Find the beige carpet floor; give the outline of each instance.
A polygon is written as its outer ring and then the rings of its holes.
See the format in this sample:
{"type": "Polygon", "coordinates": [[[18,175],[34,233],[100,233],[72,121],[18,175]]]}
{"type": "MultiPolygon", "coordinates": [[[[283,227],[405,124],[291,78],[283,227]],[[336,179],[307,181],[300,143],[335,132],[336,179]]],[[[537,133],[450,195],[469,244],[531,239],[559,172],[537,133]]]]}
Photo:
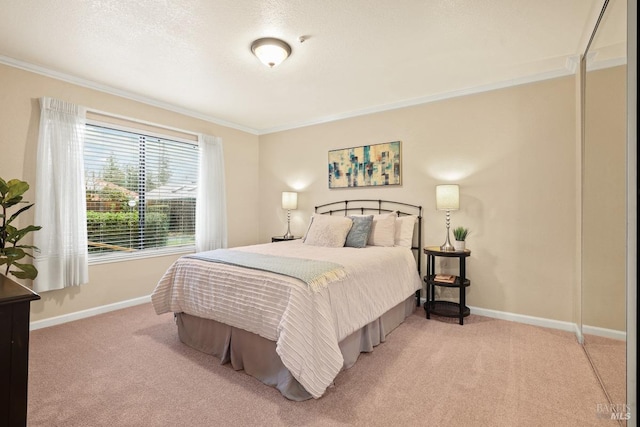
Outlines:
{"type": "Polygon", "coordinates": [[[362,354],[354,367],[339,374],[333,385],[322,398],[303,402],[287,401],[278,391],[227,365],[220,365],[216,359],[185,346],[179,341],[172,314],[156,316],[149,304],[138,306],[31,332],[28,420],[30,426],[426,426],[618,426],[616,422],[601,417],[596,408],[607,402],[582,348],[571,333],[471,315],[462,326],[447,319],[425,319],[423,309],[418,309],[372,353],[362,354]]]}

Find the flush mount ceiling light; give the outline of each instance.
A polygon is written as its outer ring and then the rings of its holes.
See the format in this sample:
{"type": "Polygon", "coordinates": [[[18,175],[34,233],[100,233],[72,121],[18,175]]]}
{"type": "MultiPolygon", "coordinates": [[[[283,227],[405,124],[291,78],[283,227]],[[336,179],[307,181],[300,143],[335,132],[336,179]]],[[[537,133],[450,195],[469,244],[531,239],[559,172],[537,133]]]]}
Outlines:
{"type": "Polygon", "coordinates": [[[284,61],[291,53],[291,49],[290,45],[280,39],[272,38],[263,38],[253,41],[251,49],[255,56],[263,63],[271,68],[275,67],[284,61]]]}

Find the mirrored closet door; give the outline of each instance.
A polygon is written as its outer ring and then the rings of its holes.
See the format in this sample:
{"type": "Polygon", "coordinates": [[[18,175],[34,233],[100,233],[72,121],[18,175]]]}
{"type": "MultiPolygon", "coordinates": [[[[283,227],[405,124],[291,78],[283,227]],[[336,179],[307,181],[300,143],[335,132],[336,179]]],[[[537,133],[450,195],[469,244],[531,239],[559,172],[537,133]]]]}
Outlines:
{"type": "Polygon", "coordinates": [[[626,37],[627,9],[626,0],[610,0],[606,6],[585,54],[582,70],[583,92],[583,144],[582,189],[582,329],[585,349],[611,404],[626,404],[626,267],[627,263],[626,240],[627,160],[626,156],[627,140],[627,84],[626,37]]]}

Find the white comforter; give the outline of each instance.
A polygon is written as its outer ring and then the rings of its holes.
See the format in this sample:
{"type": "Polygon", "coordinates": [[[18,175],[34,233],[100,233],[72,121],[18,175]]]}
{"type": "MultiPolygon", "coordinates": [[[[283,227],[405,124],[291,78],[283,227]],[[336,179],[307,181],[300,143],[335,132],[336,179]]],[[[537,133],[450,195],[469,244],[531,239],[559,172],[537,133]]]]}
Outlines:
{"type": "Polygon", "coordinates": [[[314,398],[322,396],[344,364],[338,343],[348,335],[374,320],[421,288],[421,281],[417,273],[415,259],[410,249],[398,247],[329,248],[306,245],[300,240],[234,248],[234,250],[335,262],[345,267],[346,279],[330,283],[327,288],[312,292],[304,282],[297,279],[272,273],[184,257],[176,261],[167,271],[157,285],[152,295],[152,302],[156,313],[179,312],[214,320],[249,331],[276,342],[276,350],[286,367],[314,398]]]}

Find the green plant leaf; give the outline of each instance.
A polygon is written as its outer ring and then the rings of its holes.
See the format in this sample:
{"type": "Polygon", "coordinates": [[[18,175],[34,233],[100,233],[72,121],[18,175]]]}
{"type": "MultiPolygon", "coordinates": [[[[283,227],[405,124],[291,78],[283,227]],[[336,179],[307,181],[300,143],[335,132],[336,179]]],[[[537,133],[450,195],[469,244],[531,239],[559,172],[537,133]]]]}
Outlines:
{"type": "Polygon", "coordinates": [[[4,248],[2,251],[2,255],[6,258],[8,263],[11,264],[17,260],[24,258],[26,254],[24,250],[18,247],[7,247],[9,248],[4,248]]]}
{"type": "Polygon", "coordinates": [[[6,209],[22,201],[23,195],[29,188],[28,183],[17,179],[13,179],[4,183],[7,185],[2,185],[2,199],[0,199],[0,205],[6,209]]]}
{"type": "Polygon", "coordinates": [[[6,208],[12,207],[13,206],[21,202],[22,200],[22,196],[18,196],[11,199],[8,199],[8,198],[4,200],[0,204],[1,205],[6,208]]]}
{"type": "Polygon", "coordinates": [[[13,265],[23,271],[10,271],[9,273],[18,278],[23,279],[29,279],[33,280],[37,277],[38,273],[37,269],[31,264],[14,263],[13,265]]]}
{"type": "MultiPolygon", "coordinates": [[[[15,248],[26,249],[32,249],[38,251],[39,251],[39,248],[33,245],[16,245],[15,248]]],[[[32,256],[28,253],[26,253],[27,256],[32,256]]]]}
{"type": "Polygon", "coordinates": [[[21,214],[32,207],[34,205],[22,200],[24,193],[30,188],[27,182],[17,179],[12,179],[7,182],[0,177],[0,264],[5,270],[5,274],[11,274],[18,278],[29,279],[34,279],[37,275],[37,270],[33,265],[16,262],[26,257],[34,258],[33,256],[24,250],[38,250],[38,248],[32,245],[20,245],[17,243],[30,232],[41,230],[40,226],[30,225],[21,229],[17,228],[10,224],[21,214]],[[25,203],[28,204],[10,215],[7,209],[19,203],[25,203]],[[12,272],[11,268],[19,269],[12,272]]]}
{"type": "Polygon", "coordinates": [[[22,196],[29,188],[29,184],[27,182],[16,179],[13,179],[7,182],[9,189],[5,197],[9,200],[22,196]]]}
{"type": "Polygon", "coordinates": [[[0,194],[4,200],[4,197],[7,193],[9,191],[9,187],[7,183],[4,179],[0,178],[0,194]]]}
{"type": "Polygon", "coordinates": [[[30,204],[20,209],[12,215],[6,223],[6,224],[10,224],[14,219],[16,219],[19,214],[27,210],[33,206],[33,204],[30,204]]]}
{"type": "Polygon", "coordinates": [[[28,233],[33,231],[37,231],[41,229],[41,226],[35,226],[31,225],[19,230],[14,230],[12,233],[8,234],[6,241],[16,244],[19,241],[28,233]]]}

